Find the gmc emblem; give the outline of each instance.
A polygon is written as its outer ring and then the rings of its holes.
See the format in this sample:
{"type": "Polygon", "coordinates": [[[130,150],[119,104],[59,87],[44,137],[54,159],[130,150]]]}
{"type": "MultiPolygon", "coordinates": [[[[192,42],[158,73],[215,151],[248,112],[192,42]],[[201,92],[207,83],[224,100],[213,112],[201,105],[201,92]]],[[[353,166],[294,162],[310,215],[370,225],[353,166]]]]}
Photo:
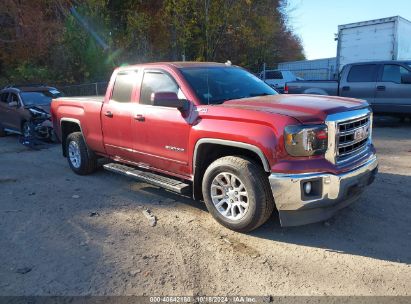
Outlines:
{"type": "Polygon", "coordinates": [[[369,133],[369,127],[367,126],[363,127],[362,127],[356,130],[355,129],[354,136],[354,140],[359,141],[364,139],[368,137],[369,133]]]}

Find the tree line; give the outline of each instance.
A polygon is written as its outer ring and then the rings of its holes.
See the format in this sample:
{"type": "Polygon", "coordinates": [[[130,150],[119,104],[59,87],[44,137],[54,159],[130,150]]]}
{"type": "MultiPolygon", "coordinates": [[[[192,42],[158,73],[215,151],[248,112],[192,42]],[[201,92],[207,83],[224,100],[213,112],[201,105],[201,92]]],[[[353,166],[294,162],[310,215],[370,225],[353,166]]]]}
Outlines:
{"type": "Polygon", "coordinates": [[[270,66],[282,61],[304,59],[303,50],[300,40],[287,25],[287,0],[82,0],[3,0],[0,4],[0,84],[25,82],[47,82],[53,84],[67,84],[106,80],[115,66],[126,64],[155,61],[211,61],[224,62],[228,60],[255,72],[260,70],[264,62],[270,66]]]}

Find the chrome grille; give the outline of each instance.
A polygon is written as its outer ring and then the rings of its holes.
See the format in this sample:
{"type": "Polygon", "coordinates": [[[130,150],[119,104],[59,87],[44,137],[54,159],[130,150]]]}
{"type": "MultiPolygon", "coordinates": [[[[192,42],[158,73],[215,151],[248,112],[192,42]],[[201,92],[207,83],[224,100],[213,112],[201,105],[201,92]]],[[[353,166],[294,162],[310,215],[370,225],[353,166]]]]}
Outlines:
{"type": "Polygon", "coordinates": [[[336,142],[337,162],[341,162],[350,159],[354,156],[366,150],[368,146],[369,140],[371,133],[371,119],[369,113],[368,115],[353,119],[340,122],[338,122],[337,127],[336,142]]]}

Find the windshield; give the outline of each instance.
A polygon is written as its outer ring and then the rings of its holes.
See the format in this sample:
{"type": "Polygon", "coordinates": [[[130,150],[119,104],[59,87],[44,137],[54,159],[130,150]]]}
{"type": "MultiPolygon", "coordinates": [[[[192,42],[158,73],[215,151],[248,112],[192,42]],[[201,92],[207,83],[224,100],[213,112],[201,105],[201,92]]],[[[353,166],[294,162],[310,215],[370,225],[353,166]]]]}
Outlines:
{"type": "Polygon", "coordinates": [[[269,95],[277,95],[278,93],[263,81],[250,73],[238,67],[197,67],[195,68],[181,68],[180,70],[199,98],[202,104],[220,104],[227,100],[269,95]]]}
{"type": "Polygon", "coordinates": [[[25,105],[46,105],[51,103],[52,98],[62,97],[60,92],[56,90],[52,90],[53,91],[28,92],[21,92],[20,94],[23,101],[25,105]]]}

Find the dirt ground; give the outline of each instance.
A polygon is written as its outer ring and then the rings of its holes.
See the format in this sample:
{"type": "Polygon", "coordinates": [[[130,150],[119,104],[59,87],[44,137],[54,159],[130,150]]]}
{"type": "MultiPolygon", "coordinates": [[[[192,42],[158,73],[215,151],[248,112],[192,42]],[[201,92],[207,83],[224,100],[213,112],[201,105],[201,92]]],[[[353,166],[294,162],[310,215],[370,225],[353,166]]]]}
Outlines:
{"type": "Polygon", "coordinates": [[[74,174],[61,154],[59,145],[49,146],[40,151],[32,151],[19,144],[15,136],[0,138],[0,295],[234,295],[411,295],[411,122],[400,123],[394,119],[379,118],[373,135],[380,162],[380,172],[375,182],[357,203],[343,210],[330,221],[294,228],[281,228],[275,215],[263,226],[250,234],[239,234],[223,228],[212,219],[202,204],[155,187],[101,170],[94,175],[81,177],[74,174]],[[142,212],[147,207],[159,220],[153,228],[142,212]]]}

